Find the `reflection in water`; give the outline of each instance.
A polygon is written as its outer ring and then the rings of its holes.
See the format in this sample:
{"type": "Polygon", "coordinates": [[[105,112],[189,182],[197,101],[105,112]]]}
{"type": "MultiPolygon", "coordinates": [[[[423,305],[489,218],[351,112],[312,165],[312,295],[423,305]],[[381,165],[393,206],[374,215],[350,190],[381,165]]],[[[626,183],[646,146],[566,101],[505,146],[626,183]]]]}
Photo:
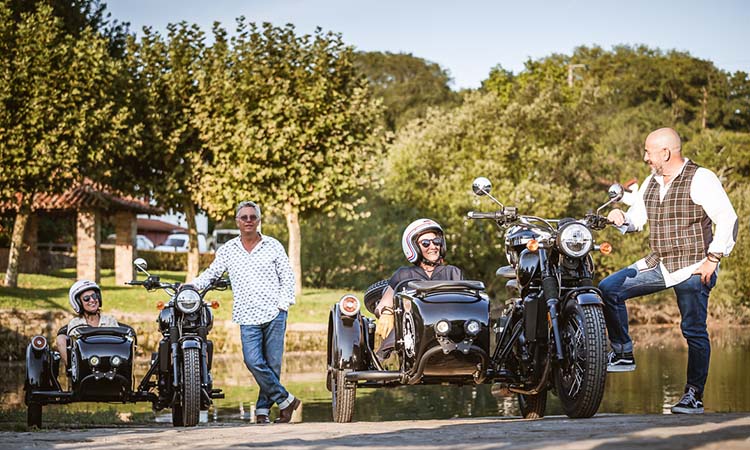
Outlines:
{"type": "MultiPolygon", "coordinates": [[[[355,420],[376,421],[491,416],[518,416],[519,412],[515,397],[495,396],[490,385],[474,386],[415,386],[379,389],[358,389],[355,420]]],[[[636,332],[636,353],[638,368],[634,372],[609,375],[600,413],[661,414],[677,401],[683,390],[688,350],[680,337],[673,334],[639,337],[636,332]]],[[[707,412],[729,412],[750,411],[750,390],[738,387],[746,384],[750,370],[750,336],[743,335],[741,329],[713,330],[711,366],[704,400],[707,412]]],[[[325,354],[289,354],[285,357],[283,379],[286,387],[303,400],[302,421],[331,421],[330,393],[325,389],[325,354]]],[[[224,389],[227,398],[216,400],[214,408],[201,416],[202,421],[252,421],[258,389],[238,355],[214,360],[215,386],[224,389]]],[[[148,421],[171,422],[169,409],[154,415],[148,403],[121,405],[81,403],[61,406],[48,406],[44,410],[85,411],[114,408],[123,416],[148,421]]],[[[14,363],[0,366],[0,399],[5,408],[23,408],[24,364],[14,363]]],[[[547,408],[547,415],[563,414],[557,397],[550,395],[547,408]]],[[[138,368],[139,378],[148,367],[143,365],[138,368]]]]}

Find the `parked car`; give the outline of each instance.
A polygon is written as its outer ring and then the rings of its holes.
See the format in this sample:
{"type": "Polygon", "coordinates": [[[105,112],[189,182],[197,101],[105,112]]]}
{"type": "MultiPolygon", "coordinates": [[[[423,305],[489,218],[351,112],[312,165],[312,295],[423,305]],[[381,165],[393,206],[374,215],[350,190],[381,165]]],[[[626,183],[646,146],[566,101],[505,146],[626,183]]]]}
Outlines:
{"type": "Polygon", "coordinates": [[[240,235],[240,231],[237,229],[215,229],[213,233],[209,247],[211,251],[217,250],[224,244],[230,240],[240,235]]]}
{"type": "MultiPolygon", "coordinates": [[[[138,234],[136,237],[136,248],[139,250],[153,250],[155,246],[153,242],[149,238],[144,235],[138,234]]],[[[116,240],[116,234],[113,233],[107,236],[107,237],[102,244],[101,248],[114,248],[116,240]]]]}
{"type": "MultiPolygon", "coordinates": [[[[188,234],[184,233],[174,233],[169,235],[166,241],[154,249],[156,251],[179,252],[188,252],[188,234]]],[[[204,253],[207,252],[208,248],[205,236],[202,234],[198,234],[198,248],[200,253],[204,253]]]]}

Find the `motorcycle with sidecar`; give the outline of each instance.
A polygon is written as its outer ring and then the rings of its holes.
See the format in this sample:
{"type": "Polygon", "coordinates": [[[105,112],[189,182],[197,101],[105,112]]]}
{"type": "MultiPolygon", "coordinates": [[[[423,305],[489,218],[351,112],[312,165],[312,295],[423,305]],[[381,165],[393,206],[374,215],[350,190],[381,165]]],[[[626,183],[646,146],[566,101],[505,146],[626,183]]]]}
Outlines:
{"type": "MultiPolygon", "coordinates": [[[[604,228],[609,222],[598,212],[623,197],[622,187],[614,184],[609,190],[609,201],[582,219],[549,219],[520,215],[515,208],[504,206],[490,195],[491,183],[482,176],[473,182],[474,194],[491,197],[502,209],[487,213],[469,212],[469,219],[489,219],[505,230],[506,255],[510,264],[497,269],[497,276],[507,279],[506,289],[510,294],[500,317],[490,317],[490,300],[481,281],[402,281],[394,290],[393,308],[397,367],[388,370],[374,348],[376,321],[363,315],[359,298],[348,293],[332,306],[328,320],[327,387],[332,394],[332,413],[335,422],[350,422],[353,418],[357,389],[420,384],[496,384],[501,392],[516,394],[524,418],[538,418],[544,416],[548,391],[559,395],[565,413],[570,417],[590,417],[597,411],[602,398],[606,374],[606,331],[603,318],[601,294],[592,283],[594,268],[591,252],[597,249],[605,253],[612,250],[608,242],[596,246],[591,231],[604,228]],[[490,348],[491,332],[494,336],[494,349],[490,348]]],[[[388,284],[384,279],[365,290],[364,305],[371,313],[388,284]]]]}
{"type": "Polygon", "coordinates": [[[26,351],[26,375],[24,387],[28,426],[41,427],[43,405],[76,402],[113,402],[130,403],[150,401],[155,411],[172,408],[172,422],[174,426],[196,426],[201,410],[207,410],[213,399],[225,397],[220,389],[214,389],[211,373],[213,345],[207,336],[213,325],[212,308],[218,307],[218,302],[209,303],[203,300],[209,290],[225,290],[229,285],[228,280],[219,279],[201,291],[175,283],[164,283],[156,276],[148,274],[146,261],[139,257],[134,261],[136,268],[149,276],[145,281],[131,281],[126,284],[140,285],[149,290],[163,289],[170,297],[168,303],[159,302],[159,329],[163,336],[156,351],[152,354],[150,367],[140,383],[133,389],[135,380],[133,368],[137,344],[136,332],[126,324],[116,327],[99,327],[81,326],[67,344],[68,356],[66,374],[71,389],[63,389],[58,379],[60,368],[60,352],[52,351],[45,336],[34,336],[26,351]]]}

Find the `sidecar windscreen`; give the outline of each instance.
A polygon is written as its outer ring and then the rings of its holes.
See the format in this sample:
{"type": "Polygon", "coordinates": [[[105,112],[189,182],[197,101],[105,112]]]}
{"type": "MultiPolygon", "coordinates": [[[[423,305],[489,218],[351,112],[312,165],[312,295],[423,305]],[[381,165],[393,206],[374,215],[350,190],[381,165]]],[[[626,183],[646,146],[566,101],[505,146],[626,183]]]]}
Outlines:
{"type": "Polygon", "coordinates": [[[484,291],[485,287],[484,283],[481,281],[468,280],[454,281],[430,280],[428,281],[410,281],[407,285],[409,289],[415,289],[418,295],[423,294],[427,294],[441,292],[451,292],[474,291],[484,291]]]}

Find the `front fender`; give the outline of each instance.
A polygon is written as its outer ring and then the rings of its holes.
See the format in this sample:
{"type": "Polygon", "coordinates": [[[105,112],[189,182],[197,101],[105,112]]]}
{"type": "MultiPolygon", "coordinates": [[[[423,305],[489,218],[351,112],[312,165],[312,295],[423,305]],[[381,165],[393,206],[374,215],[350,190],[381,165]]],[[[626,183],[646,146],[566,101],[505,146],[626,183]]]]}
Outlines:
{"type": "Polygon", "coordinates": [[[343,369],[354,370],[361,370],[365,368],[365,360],[364,358],[366,342],[362,333],[362,316],[358,313],[355,317],[343,316],[339,311],[338,303],[332,307],[329,315],[328,334],[328,363],[330,368],[339,370],[343,369]]]}
{"type": "Polygon", "coordinates": [[[195,348],[200,350],[202,347],[202,342],[200,338],[196,337],[186,337],[181,339],[180,344],[180,348],[183,350],[191,348],[195,348]]]}
{"type": "Polygon", "coordinates": [[[597,288],[589,287],[577,289],[569,293],[566,297],[564,303],[566,303],[569,301],[576,301],[580,305],[599,305],[603,306],[603,302],[601,292],[597,288]]]}

